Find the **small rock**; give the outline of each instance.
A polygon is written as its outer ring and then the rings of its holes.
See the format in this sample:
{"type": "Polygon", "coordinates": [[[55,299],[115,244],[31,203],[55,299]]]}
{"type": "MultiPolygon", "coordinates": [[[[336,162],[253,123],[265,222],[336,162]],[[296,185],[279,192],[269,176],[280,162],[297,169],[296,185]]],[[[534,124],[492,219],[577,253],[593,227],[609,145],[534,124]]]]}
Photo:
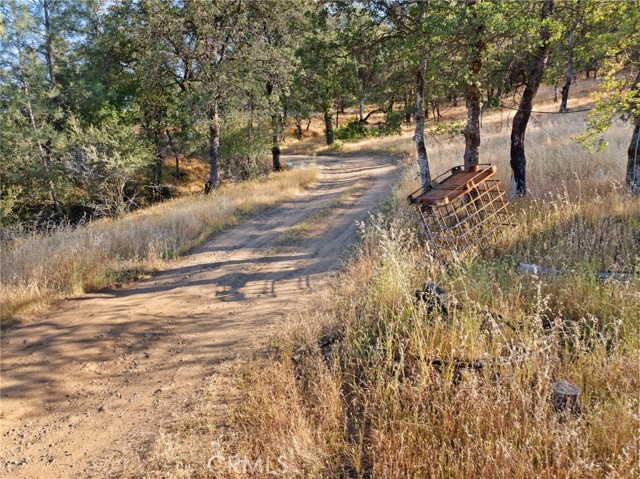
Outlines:
{"type": "Polygon", "coordinates": [[[98,412],[106,412],[107,408],[106,405],[103,405],[98,408],[98,412]]]}

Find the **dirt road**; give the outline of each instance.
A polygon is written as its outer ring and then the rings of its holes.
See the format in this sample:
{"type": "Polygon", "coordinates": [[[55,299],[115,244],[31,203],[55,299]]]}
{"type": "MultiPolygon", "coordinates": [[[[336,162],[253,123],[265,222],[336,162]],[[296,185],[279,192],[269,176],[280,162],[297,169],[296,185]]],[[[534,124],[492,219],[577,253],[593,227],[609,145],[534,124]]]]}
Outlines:
{"type": "MultiPolygon", "coordinates": [[[[190,405],[184,402],[224,361],[256,350],[292,305],[305,299],[340,262],[357,236],[356,220],[362,220],[385,199],[399,169],[392,158],[354,154],[314,158],[323,169],[318,184],[297,198],[247,220],[244,224],[220,233],[179,260],[171,263],[163,273],[124,289],[108,290],[65,301],[59,309],[38,321],[16,327],[3,335],[1,346],[2,385],[0,406],[1,436],[0,476],[32,479],[41,478],[100,477],[99,460],[112,453],[129,454],[134,442],[150,436],[190,405]]],[[[312,161],[301,157],[288,157],[286,161],[312,161]]]]}

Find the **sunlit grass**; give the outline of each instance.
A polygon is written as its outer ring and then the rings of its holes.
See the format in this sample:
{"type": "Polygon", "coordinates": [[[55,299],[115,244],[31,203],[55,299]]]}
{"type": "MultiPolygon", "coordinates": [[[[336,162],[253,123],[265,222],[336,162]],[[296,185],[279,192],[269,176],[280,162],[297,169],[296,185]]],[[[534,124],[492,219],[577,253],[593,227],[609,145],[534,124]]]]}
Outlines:
{"type": "MultiPolygon", "coordinates": [[[[630,129],[619,124],[606,135],[610,145],[604,153],[587,153],[570,139],[584,130],[584,114],[542,117],[527,132],[530,198],[513,202],[514,224],[503,243],[488,254],[454,267],[440,265],[427,254],[420,228],[403,198],[417,186],[417,170],[411,167],[381,214],[364,227],[360,251],[340,277],[309,306],[293,317],[289,329],[274,340],[274,355],[244,368],[240,388],[245,395],[234,415],[234,435],[227,448],[250,457],[283,455],[299,477],[448,477],[452,478],[611,477],[637,477],[640,436],[640,282],[599,281],[594,273],[602,271],[640,272],[640,198],[627,195],[621,187],[630,129]],[[551,400],[551,382],[566,380],[580,387],[580,417],[562,417],[554,412],[551,400]],[[427,280],[435,281],[456,301],[445,316],[415,301],[414,290],[427,280]],[[518,261],[559,269],[562,274],[538,277],[516,271],[518,261]],[[433,366],[432,360],[483,362],[487,366],[480,370],[433,366]]],[[[504,113],[486,114],[483,126],[482,162],[497,163],[502,180],[509,186],[507,117],[504,113]]],[[[460,138],[438,137],[429,142],[430,161],[435,174],[461,162],[464,145],[460,138]]],[[[389,151],[413,157],[413,145],[409,132],[404,136],[345,143],[341,151],[389,151]]],[[[539,107],[551,110],[554,104],[542,102],[539,107]]],[[[575,107],[589,103],[583,99],[575,102],[575,107]]]]}
{"type": "MultiPolygon", "coordinates": [[[[515,226],[509,229],[504,242],[485,255],[454,266],[440,264],[428,255],[421,229],[404,198],[417,187],[417,169],[411,165],[380,214],[363,227],[360,248],[342,273],[296,312],[273,340],[270,356],[243,365],[232,378],[241,400],[232,407],[230,424],[212,452],[251,458],[282,457],[289,468],[287,477],[528,478],[633,478],[639,474],[640,406],[640,282],[599,281],[594,273],[602,271],[640,271],[640,198],[627,195],[621,185],[631,128],[619,124],[608,132],[609,149],[597,154],[586,153],[570,137],[584,132],[584,113],[561,116],[537,116],[527,132],[530,197],[511,203],[515,226]],[[552,409],[551,384],[560,379],[580,386],[580,416],[560,416],[552,409]],[[447,314],[415,300],[414,291],[429,279],[448,292],[447,314]],[[536,276],[516,271],[519,260],[561,270],[561,274],[536,276]],[[455,361],[482,362],[483,369],[451,367],[455,361]],[[451,365],[437,368],[434,359],[451,365]]],[[[485,113],[480,161],[497,164],[501,178],[509,188],[509,112],[485,113]]],[[[346,143],[339,150],[403,154],[414,163],[412,132],[404,135],[346,143]]],[[[432,170],[436,174],[462,162],[463,140],[431,135],[428,146],[432,170]]],[[[145,467],[149,475],[160,471],[164,477],[180,477],[181,468],[199,463],[183,454],[177,467],[174,458],[145,467]]],[[[546,88],[535,108],[556,111],[546,88]]],[[[569,100],[571,109],[590,104],[585,95],[569,100]]],[[[452,117],[463,115],[463,106],[450,111],[452,117]]],[[[193,472],[190,477],[207,477],[207,472],[193,472]]],[[[317,140],[309,151],[318,151],[317,140]]]]}
{"type": "MultiPolygon", "coordinates": [[[[374,477],[491,477],[497,469],[509,477],[633,477],[637,472],[640,330],[640,284],[598,281],[592,273],[604,267],[634,271],[640,269],[640,200],[617,191],[600,200],[560,198],[552,202],[530,201],[515,206],[517,225],[503,246],[489,255],[454,268],[443,268],[426,255],[412,213],[397,200],[385,216],[376,217],[364,231],[361,251],[329,292],[298,317],[288,333],[277,338],[274,358],[251,366],[242,387],[246,396],[236,414],[235,427],[240,437],[233,446],[249,456],[283,454],[296,469],[314,476],[367,475],[374,477]],[[563,419],[552,410],[550,384],[557,380],[566,380],[581,387],[581,417],[563,419]],[[445,317],[416,302],[412,292],[426,280],[433,280],[456,299],[458,306],[445,317]],[[515,263],[520,260],[543,262],[569,270],[570,274],[539,278],[516,272],[515,263]],[[481,371],[433,367],[432,360],[490,361],[481,371]],[[318,346],[327,336],[340,338],[329,351],[318,346]],[[477,310],[499,312],[493,318],[477,310]]],[[[413,179],[408,178],[395,195],[401,198],[413,179]]]]}

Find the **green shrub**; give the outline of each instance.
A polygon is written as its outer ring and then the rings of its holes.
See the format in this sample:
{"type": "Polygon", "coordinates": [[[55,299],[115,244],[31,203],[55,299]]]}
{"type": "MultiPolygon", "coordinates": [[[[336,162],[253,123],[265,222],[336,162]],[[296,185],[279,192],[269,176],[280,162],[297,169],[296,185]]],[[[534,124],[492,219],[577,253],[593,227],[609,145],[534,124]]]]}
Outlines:
{"type": "Polygon", "coordinates": [[[153,162],[152,148],[136,132],[134,128],[124,124],[115,117],[106,119],[99,125],[81,125],[77,118],[71,117],[68,123],[68,133],[66,147],[63,157],[64,172],[72,179],[74,186],[82,192],[80,196],[81,204],[90,207],[96,215],[116,217],[127,211],[132,204],[125,190],[133,181],[135,177],[153,162]]]}
{"type": "Polygon", "coordinates": [[[343,140],[355,140],[369,136],[376,136],[375,131],[366,128],[366,126],[361,126],[359,120],[356,119],[342,126],[334,132],[334,136],[336,139],[343,140]]]}
{"type": "Polygon", "coordinates": [[[245,118],[238,115],[226,118],[222,126],[220,142],[220,155],[223,174],[230,179],[239,180],[248,180],[266,172],[265,159],[269,153],[271,144],[268,128],[255,125],[251,128],[245,118]]]}
{"type": "Polygon", "coordinates": [[[365,125],[361,125],[358,119],[353,120],[337,129],[334,134],[335,139],[351,141],[369,137],[377,137],[400,133],[403,119],[403,114],[396,112],[389,112],[385,117],[385,122],[378,124],[374,127],[368,127],[365,125]]]}
{"type": "Polygon", "coordinates": [[[386,114],[384,123],[378,126],[379,135],[382,136],[397,134],[401,133],[401,128],[404,118],[404,114],[399,112],[394,112],[392,111],[386,114]]]}

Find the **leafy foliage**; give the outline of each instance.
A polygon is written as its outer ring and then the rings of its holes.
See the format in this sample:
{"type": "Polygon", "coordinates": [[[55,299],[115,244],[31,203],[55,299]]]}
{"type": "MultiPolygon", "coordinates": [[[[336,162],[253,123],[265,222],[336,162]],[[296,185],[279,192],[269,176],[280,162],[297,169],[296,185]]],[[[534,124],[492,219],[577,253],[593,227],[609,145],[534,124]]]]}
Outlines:
{"type": "Polygon", "coordinates": [[[261,126],[251,126],[247,124],[246,119],[242,116],[236,115],[225,118],[223,133],[221,140],[221,156],[223,169],[228,178],[238,180],[247,180],[265,173],[265,155],[270,145],[269,130],[265,124],[261,126]]]}
{"type": "Polygon", "coordinates": [[[64,172],[72,179],[74,186],[84,193],[78,200],[91,207],[99,215],[119,216],[135,204],[135,192],[130,189],[132,181],[154,160],[151,148],[135,132],[133,128],[121,124],[117,118],[104,120],[99,128],[93,125],[82,128],[77,119],[72,117],[67,128],[68,136],[63,162],[64,172]]]}
{"type": "MultiPolygon", "coordinates": [[[[396,133],[415,116],[416,70],[423,69],[423,103],[438,122],[442,103],[469,100],[469,91],[480,92],[484,108],[494,105],[523,86],[543,27],[551,32],[551,54],[545,78],[556,85],[565,73],[570,45],[575,71],[597,72],[604,81],[587,132],[579,141],[603,148],[599,135],[616,121],[638,118],[638,99],[631,82],[638,66],[640,8],[636,2],[554,0],[554,14],[541,21],[538,2],[447,1],[415,2],[376,0],[323,2],[215,0],[206,3],[157,0],[106,2],[98,0],[7,0],[0,5],[0,203],[2,228],[75,220],[77,210],[117,216],[131,206],[161,200],[173,179],[180,181],[180,162],[188,158],[210,163],[209,181],[215,186],[221,181],[245,179],[264,173],[268,154],[279,155],[286,128],[293,122],[295,134],[301,139],[312,117],[323,117],[327,143],[396,133]],[[357,120],[335,127],[346,106],[357,111],[357,120]],[[176,174],[163,179],[163,169],[168,159],[175,163],[176,174]],[[367,119],[378,112],[387,112],[383,123],[373,126],[367,119]]],[[[456,125],[448,130],[453,135],[462,130],[456,125]]]]}

